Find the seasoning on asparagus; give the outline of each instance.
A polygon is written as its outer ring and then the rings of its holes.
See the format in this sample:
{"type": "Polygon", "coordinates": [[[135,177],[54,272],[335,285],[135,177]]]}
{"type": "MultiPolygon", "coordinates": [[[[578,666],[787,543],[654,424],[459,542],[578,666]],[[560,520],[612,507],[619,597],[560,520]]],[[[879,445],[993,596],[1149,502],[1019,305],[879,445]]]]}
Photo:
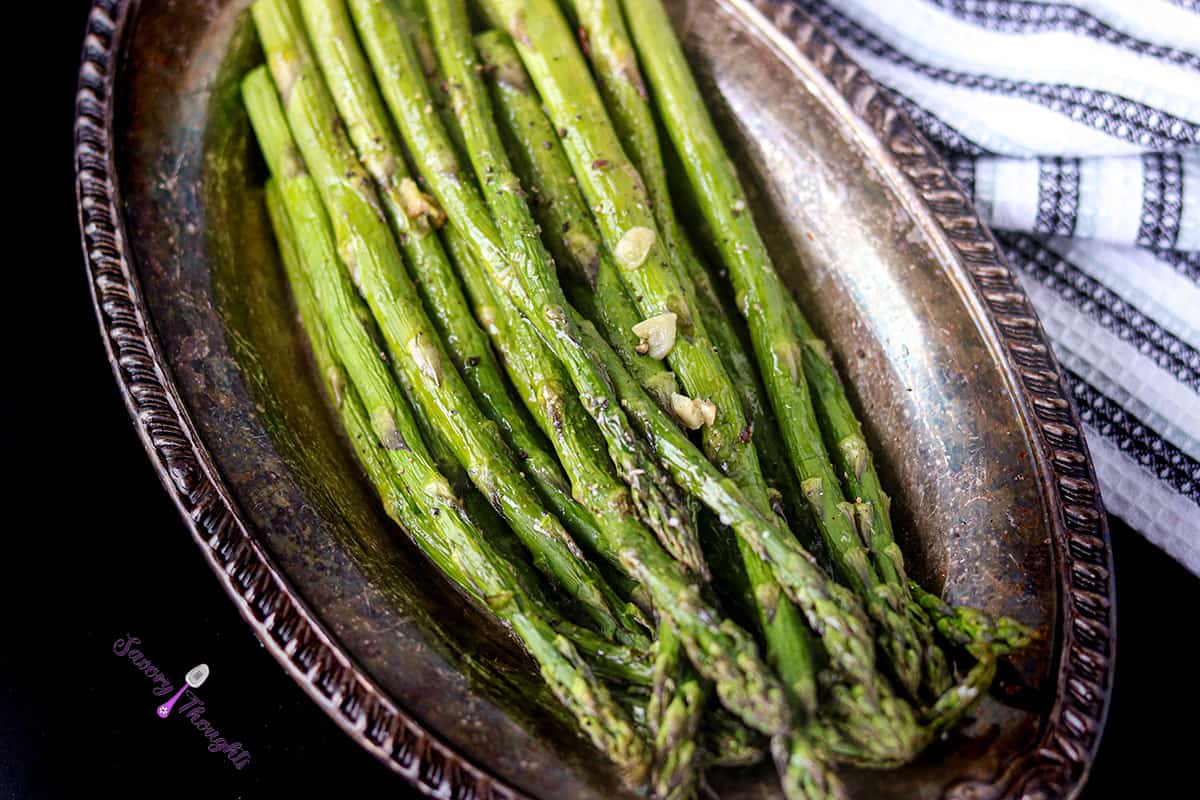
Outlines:
{"type": "MultiPolygon", "coordinates": [[[[675,265],[680,254],[669,247],[676,237],[658,243],[655,218],[639,175],[624,154],[587,69],[553,2],[491,2],[494,15],[512,31],[516,26],[527,39],[519,44],[532,83],[537,86],[549,117],[559,129],[571,126],[562,142],[584,195],[592,206],[605,243],[625,268],[618,270],[628,292],[648,320],[665,317],[680,328],[667,357],[692,396],[673,395],[671,408],[687,428],[702,429],[706,455],[735,481],[760,514],[772,514],[771,504],[739,397],[706,335],[704,322],[693,317],[694,291],[684,268],[675,265]]],[[[803,618],[774,581],[770,570],[746,539],[738,539],[754,589],[760,623],[766,634],[769,658],[793,693],[815,685],[803,618]]],[[[589,22],[606,12],[600,4],[584,5],[583,17],[589,22]]],[[[622,77],[599,70],[607,85],[622,77]]],[[[614,25],[610,15],[589,30],[614,25]]],[[[613,70],[626,74],[631,65],[625,62],[613,70]]],[[[505,54],[497,51],[496,60],[505,64],[505,54]]],[[[516,125],[517,134],[529,125],[516,125]]],[[[652,118],[642,122],[652,129],[652,118]]],[[[814,696],[805,705],[816,706],[814,696]]],[[[515,75],[515,64],[506,69],[515,75]]]]}
{"type": "Polygon", "coordinates": [[[536,663],[557,698],[567,707],[593,742],[637,781],[645,770],[645,747],[624,712],[616,705],[566,639],[554,632],[525,593],[515,571],[482,540],[425,451],[405,402],[379,362],[367,356],[374,348],[354,313],[353,291],[340,268],[329,223],[317,191],[291,138],[270,77],[262,68],[248,75],[243,92],[258,138],[276,179],[269,189],[270,208],[293,291],[324,384],[366,471],[398,522],[444,572],[506,623],[536,663]]]}
{"type": "Polygon", "coordinates": [[[628,489],[615,476],[613,467],[598,444],[595,427],[554,363],[504,293],[491,290],[489,278],[455,228],[444,232],[478,316],[488,320],[488,329],[530,411],[547,427],[555,428],[559,455],[578,495],[597,513],[602,537],[588,546],[645,587],[661,619],[670,620],[678,631],[697,670],[716,685],[718,696],[729,709],[757,728],[773,732],[787,728],[786,710],[781,713],[782,693],[759,660],[752,640],[704,600],[696,575],[671,558],[632,512],[628,489]]]}
{"type": "MultiPolygon", "coordinates": [[[[615,401],[603,370],[578,345],[578,339],[561,308],[565,302],[534,236],[502,237],[470,175],[463,174],[449,138],[439,119],[431,112],[432,100],[410,40],[389,13],[374,0],[350,0],[351,11],[392,115],[428,186],[450,216],[450,224],[459,229],[499,289],[510,296],[567,370],[588,412],[598,424],[622,480],[629,486],[640,516],[654,527],[689,525],[687,505],[670,482],[658,479],[661,473],[644,447],[636,440],[615,401]]],[[[494,125],[482,111],[468,106],[454,111],[471,115],[477,125],[460,124],[467,145],[474,143],[484,179],[489,167],[498,171],[506,162],[501,148],[485,141],[495,136],[494,125]]],[[[494,191],[492,199],[513,208],[518,217],[520,206],[510,190],[506,198],[494,191]]],[[[512,181],[505,182],[509,189],[518,188],[512,181]]],[[[498,189],[498,176],[491,189],[498,189]]]]}
{"type": "Polygon", "coordinates": [[[717,134],[660,0],[622,0],[625,15],[667,132],[684,165],[694,195],[711,231],[720,232],[715,241],[737,295],[739,308],[749,326],[756,357],[803,492],[841,578],[856,592],[880,627],[881,640],[896,675],[909,693],[916,696],[922,679],[921,644],[908,615],[889,604],[885,584],[875,571],[856,521],[853,505],[847,502],[823,442],[803,368],[803,356],[791,324],[794,301],[779,277],[756,227],[734,167],[717,134]]]}
{"type": "Polygon", "coordinates": [[[532,554],[535,565],[553,577],[608,636],[625,625],[623,604],[552,514],[548,513],[504,445],[495,424],[481,412],[443,347],[406,272],[369,175],[363,170],[344,132],[340,118],[315,64],[301,24],[288,0],[259,0],[251,7],[254,19],[298,147],[327,206],[338,209],[331,217],[339,254],[376,319],[398,374],[403,374],[414,390],[413,400],[436,420],[474,483],[504,517],[532,554]]]}
{"type": "MultiPolygon", "coordinates": [[[[304,0],[299,6],[312,38],[313,50],[360,159],[375,182],[382,204],[443,344],[481,409],[497,424],[524,471],[544,501],[576,536],[593,536],[594,519],[571,499],[564,476],[528,417],[511,398],[486,337],[473,318],[451,266],[433,229],[444,222],[444,215],[407,172],[403,153],[375,86],[371,71],[355,40],[355,32],[342,0],[304,0]]],[[[619,611],[625,618],[624,634],[636,636],[637,628],[624,610],[619,611]]]]}

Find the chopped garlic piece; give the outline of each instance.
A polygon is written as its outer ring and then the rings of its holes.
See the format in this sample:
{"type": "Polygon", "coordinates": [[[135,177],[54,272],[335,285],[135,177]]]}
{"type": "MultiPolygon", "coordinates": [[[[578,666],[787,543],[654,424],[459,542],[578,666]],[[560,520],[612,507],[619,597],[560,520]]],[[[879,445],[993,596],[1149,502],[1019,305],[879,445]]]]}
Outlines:
{"type": "Polygon", "coordinates": [[[635,227],[627,231],[618,243],[614,251],[618,263],[626,269],[635,269],[643,264],[656,239],[656,234],[652,229],[644,227],[635,227]]]}
{"type": "Polygon", "coordinates": [[[672,410],[685,427],[691,430],[696,430],[704,426],[714,424],[716,413],[716,406],[712,401],[704,399],[694,399],[674,392],[671,397],[671,404],[672,410]]]}
{"type": "Polygon", "coordinates": [[[646,354],[655,359],[661,359],[667,356],[673,348],[676,340],[677,322],[677,315],[671,312],[667,312],[647,319],[633,326],[631,331],[642,340],[638,348],[638,352],[646,354]]]}
{"type": "Polygon", "coordinates": [[[431,196],[422,191],[414,180],[408,176],[401,180],[399,190],[405,213],[409,218],[415,220],[423,216],[427,217],[430,224],[436,228],[442,227],[446,220],[445,213],[431,196]]]}

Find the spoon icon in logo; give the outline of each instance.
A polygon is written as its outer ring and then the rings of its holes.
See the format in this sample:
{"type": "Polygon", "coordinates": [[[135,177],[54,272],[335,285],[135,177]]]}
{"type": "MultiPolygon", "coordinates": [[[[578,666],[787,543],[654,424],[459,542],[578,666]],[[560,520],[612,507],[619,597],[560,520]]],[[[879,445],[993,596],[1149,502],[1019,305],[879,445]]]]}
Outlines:
{"type": "Polygon", "coordinates": [[[157,708],[157,715],[164,719],[168,717],[177,701],[188,688],[196,689],[207,680],[210,671],[207,664],[199,664],[191,669],[185,676],[185,685],[172,697],[166,702],[157,708]]]}

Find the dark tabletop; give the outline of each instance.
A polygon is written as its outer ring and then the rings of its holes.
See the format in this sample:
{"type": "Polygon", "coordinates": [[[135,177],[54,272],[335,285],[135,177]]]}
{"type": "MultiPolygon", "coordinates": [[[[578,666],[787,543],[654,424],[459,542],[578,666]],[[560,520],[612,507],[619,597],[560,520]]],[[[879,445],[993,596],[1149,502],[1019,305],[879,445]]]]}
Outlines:
{"type": "MultiPolygon", "coordinates": [[[[308,797],[333,786],[352,796],[416,797],[399,779],[357,747],[310,701],[259,644],[211,574],[151,469],[116,390],[97,331],[81,259],[74,205],[71,125],[77,59],[86,1],[36,3],[43,18],[35,28],[38,56],[9,80],[18,95],[8,109],[24,132],[5,160],[11,171],[6,193],[20,206],[5,217],[18,255],[5,264],[3,325],[6,359],[0,394],[0,433],[6,469],[0,595],[5,623],[0,644],[0,800],[81,796],[253,798],[308,797]],[[205,719],[251,755],[243,770],[217,752],[181,717],[166,725],[155,717],[151,680],[114,652],[128,636],[137,637],[155,665],[175,679],[201,660],[213,670],[202,691],[205,719]]],[[[1194,763],[1194,721],[1200,718],[1194,645],[1200,581],[1114,519],[1119,641],[1114,699],[1109,724],[1084,800],[1126,796],[1129,778],[1149,797],[1165,796],[1194,763]]]]}

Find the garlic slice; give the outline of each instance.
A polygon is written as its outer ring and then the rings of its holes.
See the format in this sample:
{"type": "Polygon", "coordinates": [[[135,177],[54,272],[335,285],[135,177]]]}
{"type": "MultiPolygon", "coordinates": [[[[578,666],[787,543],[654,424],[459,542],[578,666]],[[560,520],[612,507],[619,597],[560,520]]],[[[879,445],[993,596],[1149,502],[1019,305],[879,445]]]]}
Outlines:
{"type": "Polygon", "coordinates": [[[711,400],[690,398],[682,394],[674,393],[671,397],[671,404],[672,410],[685,427],[691,430],[696,430],[706,425],[710,425],[715,422],[716,406],[711,400]]]}
{"type": "Polygon", "coordinates": [[[626,269],[634,269],[642,265],[656,240],[656,234],[654,230],[644,227],[633,227],[625,233],[616,246],[614,254],[619,264],[626,269]]]}
{"type": "Polygon", "coordinates": [[[655,359],[661,359],[667,356],[673,348],[676,340],[677,324],[677,315],[671,311],[647,319],[633,326],[631,330],[641,340],[638,346],[638,351],[655,359]]]}

